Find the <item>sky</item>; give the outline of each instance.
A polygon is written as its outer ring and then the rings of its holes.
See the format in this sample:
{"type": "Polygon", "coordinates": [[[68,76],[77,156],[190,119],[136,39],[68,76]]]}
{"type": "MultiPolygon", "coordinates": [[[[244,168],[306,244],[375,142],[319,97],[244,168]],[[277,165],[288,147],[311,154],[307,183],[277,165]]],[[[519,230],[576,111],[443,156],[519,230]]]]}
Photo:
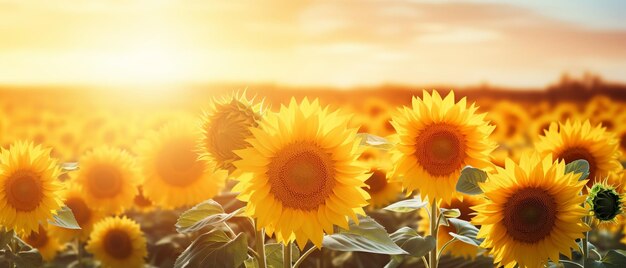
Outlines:
{"type": "Polygon", "coordinates": [[[0,0],[0,84],[38,85],[59,84],[83,84],[106,85],[227,82],[270,83],[300,86],[373,86],[383,84],[438,84],[471,85],[486,83],[514,87],[540,87],[556,82],[564,71],[575,76],[587,71],[598,74],[608,81],[626,82],[626,1],[551,0],[547,1],[489,0],[458,1],[438,0],[338,0],[296,1],[281,0],[241,1],[181,0],[177,1],[139,0],[80,1],[0,0]]]}

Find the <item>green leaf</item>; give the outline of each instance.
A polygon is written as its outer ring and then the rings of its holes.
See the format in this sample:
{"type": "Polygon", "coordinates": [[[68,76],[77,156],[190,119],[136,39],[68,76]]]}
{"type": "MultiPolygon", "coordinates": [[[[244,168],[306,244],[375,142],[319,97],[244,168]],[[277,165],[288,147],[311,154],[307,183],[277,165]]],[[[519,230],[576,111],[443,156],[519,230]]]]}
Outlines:
{"type": "Polygon", "coordinates": [[[385,210],[402,213],[411,212],[426,206],[428,205],[428,203],[421,200],[420,196],[415,196],[414,198],[405,200],[399,201],[388,206],[384,208],[385,210]]]}
{"type": "MultiPolygon", "coordinates": [[[[283,248],[282,244],[273,243],[265,244],[266,261],[268,268],[283,268],[283,248]]],[[[292,261],[295,262],[300,256],[300,252],[298,248],[295,243],[291,243],[292,251],[292,261]]]]}
{"type": "Polygon", "coordinates": [[[356,138],[361,138],[361,142],[360,145],[374,147],[379,149],[388,150],[392,148],[393,148],[393,144],[391,143],[386,139],[382,137],[366,133],[358,133],[356,138]]]}
{"type": "Polygon", "coordinates": [[[373,219],[369,217],[362,217],[358,225],[351,221],[349,223],[349,229],[345,230],[341,228],[335,234],[323,236],[323,246],[329,249],[339,251],[354,251],[374,253],[390,255],[403,254],[407,254],[407,252],[402,249],[392,241],[385,229],[373,219]]]}
{"type": "Polygon", "coordinates": [[[589,164],[586,160],[582,159],[577,160],[573,161],[566,165],[565,170],[565,174],[569,173],[582,174],[579,179],[580,182],[580,180],[584,180],[589,176],[590,172],[589,173],[590,168],[589,164]]]}
{"type": "Polygon", "coordinates": [[[604,267],[611,268],[626,267],[626,251],[622,250],[611,250],[607,252],[607,253],[601,260],[602,264],[604,264],[604,267]]]}
{"type": "Polygon", "coordinates": [[[435,240],[432,236],[423,237],[418,234],[416,230],[408,227],[402,227],[395,232],[390,235],[391,239],[399,246],[411,256],[414,257],[419,258],[426,255],[429,252],[434,249],[436,245],[435,240]]]}
{"type": "Polygon", "coordinates": [[[67,229],[81,229],[81,228],[78,224],[70,208],[64,205],[61,209],[56,212],[56,215],[52,215],[54,220],[48,220],[49,224],[67,229]]]}
{"type": "Polygon", "coordinates": [[[456,186],[456,190],[459,192],[470,195],[476,195],[484,193],[480,187],[479,188],[479,183],[487,181],[487,173],[481,170],[470,166],[466,166],[462,171],[456,186]]]}
{"type": "Polygon", "coordinates": [[[247,258],[247,245],[245,233],[240,233],[232,240],[221,230],[214,229],[207,233],[200,235],[176,260],[174,267],[178,268],[201,267],[239,267],[247,258]]]}
{"type": "Polygon", "coordinates": [[[79,165],[78,162],[66,162],[61,164],[61,169],[64,171],[74,171],[79,169],[79,165]]]}
{"type": "Polygon", "coordinates": [[[17,267],[39,267],[43,266],[43,260],[41,255],[37,249],[35,249],[31,248],[30,250],[18,252],[14,257],[13,261],[14,261],[17,267]]]}
{"type": "Polygon", "coordinates": [[[475,226],[469,222],[462,220],[453,218],[449,220],[450,224],[455,228],[456,232],[457,233],[449,232],[449,234],[460,241],[471,245],[478,246],[482,243],[482,239],[478,239],[477,236],[479,229],[475,226]]]}
{"type": "Polygon", "coordinates": [[[225,213],[221,205],[213,200],[210,199],[199,204],[184,212],[178,219],[176,224],[176,228],[179,233],[189,233],[197,231],[207,226],[214,226],[223,223],[231,218],[240,214],[243,212],[243,208],[238,209],[230,213],[225,213]]]}
{"type": "Polygon", "coordinates": [[[11,242],[11,241],[15,236],[15,234],[13,230],[8,231],[4,230],[1,230],[0,233],[0,249],[4,248],[5,246],[11,242]]]}

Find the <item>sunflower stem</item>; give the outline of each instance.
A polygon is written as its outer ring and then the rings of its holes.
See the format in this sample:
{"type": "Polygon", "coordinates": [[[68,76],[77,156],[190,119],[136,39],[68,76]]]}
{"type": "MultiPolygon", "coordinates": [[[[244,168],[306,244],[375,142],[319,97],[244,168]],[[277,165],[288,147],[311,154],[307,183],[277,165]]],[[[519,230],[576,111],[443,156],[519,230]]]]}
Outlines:
{"type": "Polygon", "coordinates": [[[448,240],[442,247],[440,251],[439,249],[438,258],[439,259],[440,259],[443,253],[447,246],[454,242],[458,241],[456,240],[458,239],[454,238],[450,240],[448,240]]]}
{"type": "Polygon", "coordinates": [[[582,259],[583,265],[588,257],[588,232],[585,232],[582,241],[582,259]]]}
{"type": "Polygon", "coordinates": [[[77,262],[78,262],[77,266],[78,268],[82,268],[83,266],[83,258],[82,243],[81,243],[79,238],[76,238],[77,257],[77,262]]]}
{"type": "Polygon", "coordinates": [[[318,248],[314,247],[316,246],[313,246],[301,255],[295,263],[294,262],[293,268],[298,268],[302,263],[308,255],[309,255],[318,248]]]}
{"type": "Polygon", "coordinates": [[[265,249],[265,233],[263,228],[259,229],[261,230],[257,230],[255,237],[256,241],[255,242],[256,251],[258,255],[258,263],[260,268],[266,268],[267,266],[266,262],[265,249]]]}
{"type": "Polygon", "coordinates": [[[428,262],[424,256],[421,257],[421,258],[424,264],[425,268],[430,268],[428,264],[428,262]]]}
{"type": "Polygon", "coordinates": [[[564,260],[559,260],[559,262],[567,263],[581,267],[585,268],[584,267],[584,266],[578,263],[572,261],[564,260]]]}
{"type": "Polygon", "coordinates": [[[290,242],[286,244],[283,244],[283,267],[286,268],[292,268],[291,263],[292,265],[291,259],[292,261],[291,254],[291,242],[290,242]]]}
{"type": "Polygon", "coordinates": [[[429,267],[430,268],[437,268],[438,263],[437,254],[437,237],[439,218],[437,205],[436,201],[433,200],[431,207],[430,227],[431,235],[433,238],[435,242],[435,248],[430,252],[429,267]]]}

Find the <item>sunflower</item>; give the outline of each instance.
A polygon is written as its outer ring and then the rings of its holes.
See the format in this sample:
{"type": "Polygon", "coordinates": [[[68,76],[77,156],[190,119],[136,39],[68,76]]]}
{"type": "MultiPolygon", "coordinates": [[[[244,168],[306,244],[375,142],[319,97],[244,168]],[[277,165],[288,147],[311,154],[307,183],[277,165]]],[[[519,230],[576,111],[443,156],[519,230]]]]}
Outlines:
{"type": "Polygon", "coordinates": [[[232,172],[235,168],[232,163],[240,159],[234,151],[250,146],[246,140],[252,136],[249,128],[258,126],[258,122],[261,118],[262,110],[262,104],[253,104],[253,100],[247,100],[245,93],[240,95],[234,94],[231,96],[220,100],[215,99],[209,104],[209,108],[204,112],[202,130],[204,135],[201,139],[202,159],[208,160],[215,163],[217,167],[232,172]]]}
{"type": "Polygon", "coordinates": [[[502,141],[506,141],[514,144],[523,142],[525,129],[523,128],[530,122],[527,111],[519,104],[512,102],[505,101],[503,102],[499,102],[493,107],[491,112],[486,117],[489,121],[493,121],[497,127],[493,133],[494,137],[502,141]]]}
{"type": "Polygon", "coordinates": [[[621,127],[622,128],[617,131],[617,137],[619,140],[619,148],[621,152],[621,160],[626,160],[626,126],[625,128],[622,124],[621,127]]]}
{"type": "Polygon", "coordinates": [[[493,126],[484,121],[485,114],[476,114],[477,108],[473,103],[468,109],[465,97],[455,104],[454,92],[450,92],[445,99],[441,98],[437,91],[433,91],[432,96],[424,91],[423,100],[414,97],[412,108],[406,107],[398,112],[393,118],[392,124],[397,131],[400,140],[394,151],[399,157],[395,171],[404,176],[403,181],[403,188],[411,192],[417,189],[432,202],[436,200],[443,200],[448,204],[455,193],[456,184],[462,168],[467,165],[479,168],[487,168],[492,166],[489,155],[497,145],[487,138],[494,129],[493,126]]]}
{"type": "Polygon", "coordinates": [[[200,136],[197,126],[194,122],[186,121],[178,121],[164,126],[157,132],[150,133],[147,138],[139,142],[137,152],[139,156],[139,165],[145,180],[143,186],[143,193],[148,199],[163,208],[175,208],[183,206],[192,205],[215,196],[223,186],[227,175],[226,171],[215,169],[209,161],[199,160],[196,150],[196,143],[200,136]]]}
{"type": "Polygon", "coordinates": [[[12,229],[19,234],[28,234],[39,229],[39,223],[51,219],[54,213],[64,205],[61,198],[62,184],[57,180],[61,172],[56,161],[50,157],[50,149],[43,149],[40,145],[36,146],[31,143],[19,141],[11,145],[8,150],[3,148],[0,153],[0,225],[7,229],[12,229]]]}
{"type": "Polygon", "coordinates": [[[50,235],[40,224],[38,232],[32,232],[28,235],[23,235],[22,238],[26,243],[32,247],[37,249],[40,253],[44,261],[52,261],[56,257],[57,253],[63,249],[63,246],[59,242],[56,237],[50,235]]]}
{"type": "Polygon", "coordinates": [[[380,208],[394,201],[398,198],[398,195],[401,191],[401,183],[396,179],[391,177],[390,174],[393,167],[391,163],[392,163],[387,154],[382,153],[375,159],[370,159],[364,163],[370,170],[371,175],[369,177],[365,182],[368,187],[364,187],[371,197],[369,201],[371,208],[380,208]]]}
{"type": "Polygon", "coordinates": [[[317,247],[321,247],[324,232],[331,234],[335,225],[348,229],[347,215],[358,223],[357,214],[364,215],[363,206],[367,205],[368,193],[360,187],[366,187],[365,181],[369,178],[366,167],[356,161],[360,153],[360,141],[356,136],[356,129],[347,127],[349,119],[337,111],[332,112],[326,107],[321,107],[317,100],[310,102],[306,98],[299,104],[293,99],[287,107],[282,106],[279,112],[271,114],[256,128],[251,129],[253,136],[249,141],[251,147],[236,152],[242,159],[234,163],[239,172],[245,172],[250,176],[237,176],[238,183],[232,190],[240,193],[237,198],[248,203],[246,213],[257,220],[257,228],[265,228],[267,235],[276,234],[277,241],[287,244],[295,239],[302,249],[310,239],[317,247]]]}
{"type": "Polygon", "coordinates": [[[136,169],[134,160],[130,154],[123,150],[111,147],[105,146],[103,147],[98,147],[87,153],[80,158],[80,169],[76,174],[75,181],[81,188],[84,192],[85,199],[90,206],[98,208],[105,213],[120,213],[126,208],[130,208],[137,193],[137,187],[140,182],[140,178],[136,169]]]}
{"type": "Polygon", "coordinates": [[[571,248],[577,248],[576,239],[583,237],[583,232],[589,231],[589,227],[582,222],[582,218],[589,213],[580,205],[585,201],[585,196],[579,194],[587,181],[578,181],[580,174],[565,173],[565,163],[561,161],[553,162],[551,156],[542,157],[537,153],[522,155],[518,164],[507,158],[505,169],[496,167],[496,172],[488,175],[488,182],[479,184],[486,198],[485,203],[472,207],[478,213],[471,222],[481,227],[477,237],[485,239],[480,246],[490,250],[494,257],[494,262],[507,267],[513,267],[517,264],[521,267],[542,267],[549,259],[554,262],[559,262],[559,253],[571,257],[571,248]]]}
{"type": "Polygon", "coordinates": [[[143,186],[140,185],[138,188],[138,194],[135,196],[133,209],[136,211],[140,212],[145,213],[149,212],[155,209],[154,203],[149,198],[144,195],[143,190],[143,186]]]}
{"type": "MultiPolygon", "coordinates": [[[[466,195],[460,195],[460,194],[453,198],[451,204],[442,204],[441,208],[448,209],[459,209],[461,215],[457,218],[459,219],[470,222],[476,211],[471,207],[485,203],[483,198],[466,195]]],[[[444,253],[446,254],[450,254],[455,257],[461,257],[474,260],[479,253],[479,247],[458,241],[449,244],[444,253]]],[[[437,238],[438,252],[445,243],[453,239],[449,232],[457,233],[453,226],[440,225],[439,228],[437,238]]],[[[425,209],[421,209],[420,212],[420,220],[418,224],[418,230],[425,233],[425,235],[430,235],[430,221],[427,213],[425,209]]]]}
{"type": "Polygon", "coordinates": [[[97,208],[89,205],[85,197],[85,195],[78,186],[70,181],[67,184],[66,188],[63,193],[62,196],[65,201],[65,205],[72,210],[73,215],[81,229],[69,229],[60,227],[52,226],[49,227],[49,231],[54,237],[58,238],[61,243],[69,242],[77,238],[82,241],[86,241],[95,223],[105,216],[97,208]]]}
{"type": "Polygon", "coordinates": [[[103,267],[127,267],[132,268],[144,266],[145,261],[144,259],[147,255],[146,239],[138,224],[132,220],[125,217],[108,217],[96,223],[85,248],[89,252],[94,255],[95,258],[101,262],[103,267]]]}
{"type": "Polygon", "coordinates": [[[589,163],[590,169],[589,179],[587,187],[591,188],[596,183],[608,178],[610,184],[615,184],[617,174],[622,170],[622,166],[618,160],[621,154],[618,148],[619,142],[612,133],[608,132],[600,125],[592,127],[589,121],[582,122],[578,121],[572,122],[568,121],[564,124],[559,124],[553,123],[545,134],[536,145],[536,149],[543,155],[551,154],[557,159],[563,160],[567,163],[580,159],[586,160],[589,163]]]}

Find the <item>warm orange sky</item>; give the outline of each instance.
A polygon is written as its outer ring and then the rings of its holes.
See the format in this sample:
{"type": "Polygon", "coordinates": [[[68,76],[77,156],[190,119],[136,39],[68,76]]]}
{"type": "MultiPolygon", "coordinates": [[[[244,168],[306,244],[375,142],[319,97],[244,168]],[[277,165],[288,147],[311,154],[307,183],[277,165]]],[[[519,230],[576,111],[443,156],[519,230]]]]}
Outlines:
{"type": "Polygon", "coordinates": [[[542,86],[554,81],[566,70],[575,75],[586,70],[601,74],[607,80],[626,81],[626,5],[619,1],[513,1],[410,1],[406,0],[302,1],[212,1],[208,0],[164,1],[149,0],[139,1],[0,0],[0,84],[135,84],[154,84],[188,82],[272,82],[294,85],[327,85],[338,86],[375,85],[384,83],[431,84],[475,84],[487,81],[496,84],[514,86],[542,86]]]}

